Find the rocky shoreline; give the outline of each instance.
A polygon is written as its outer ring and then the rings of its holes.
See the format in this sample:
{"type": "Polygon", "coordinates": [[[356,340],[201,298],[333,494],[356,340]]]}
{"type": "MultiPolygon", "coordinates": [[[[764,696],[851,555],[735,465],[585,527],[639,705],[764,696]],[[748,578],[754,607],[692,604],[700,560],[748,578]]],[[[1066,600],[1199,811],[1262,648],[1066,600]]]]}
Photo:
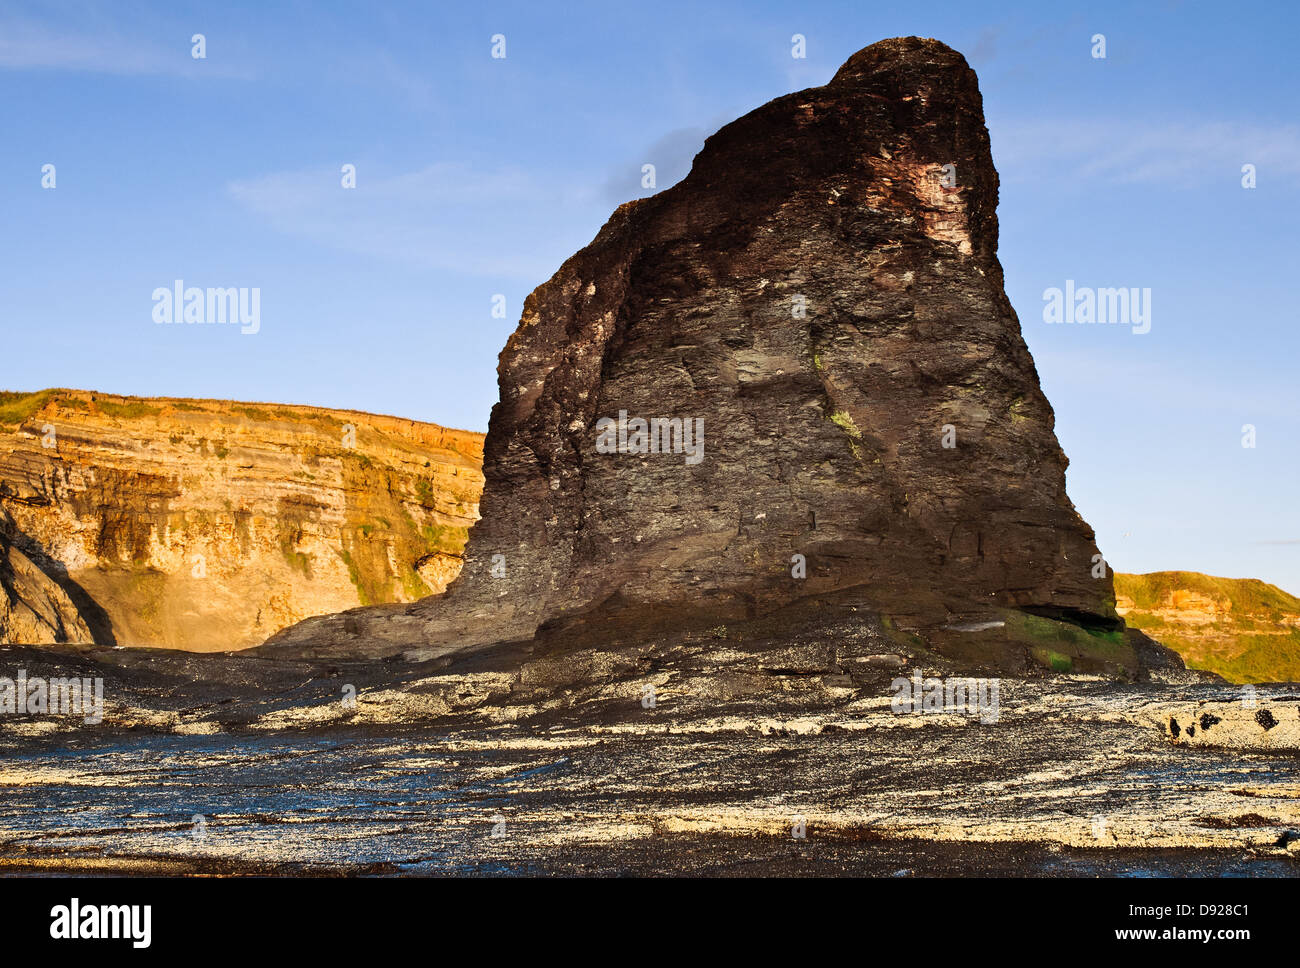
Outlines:
{"type": "Polygon", "coordinates": [[[962,874],[974,862],[990,874],[1206,873],[1295,874],[1300,838],[1300,696],[1283,686],[1257,686],[1254,707],[1243,706],[1240,688],[1183,675],[1126,684],[1095,676],[1001,678],[998,720],[940,712],[895,713],[889,684],[915,668],[946,677],[956,672],[935,656],[915,655],[813,669],[676,654],[662,644],[639,656],[593,654],[570,657],[563,686],[522,646],[456,663],[310,664],[136,650],[57,655],[45,650],[5,650],[4,657],[38,675],[102,673],[110,701],[98,727],[43,716],[0,720],[0,864],[12,872],[400,874],[405,873],[759,873],[962,874]],[[207,674],[186,696],[172,688],[176,676],[194,677],[198,662],[207,674]],[[1168,724],[1209,722],[1192,740],[1168,724]]]}

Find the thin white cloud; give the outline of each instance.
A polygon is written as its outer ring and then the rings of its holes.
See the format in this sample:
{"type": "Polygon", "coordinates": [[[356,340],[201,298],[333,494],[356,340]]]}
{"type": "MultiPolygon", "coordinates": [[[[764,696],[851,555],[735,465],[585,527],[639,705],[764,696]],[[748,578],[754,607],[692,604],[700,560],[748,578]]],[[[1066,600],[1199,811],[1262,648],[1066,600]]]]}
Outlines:
{"type": "Polygon", "coordinates": [[[702,149],[705,139],[719,126],[715,125],[706,130],[704,127],[687,127],[668,132],[645,150],[640,160],[630,160],[610,170],[602,190],[603,197],[615,206],[631,199],[644,197],[672,186],[689,174],[695,155],[702,149]],[[655,185],[653,189],[642,188],[642,166],[647,163],[655,165],[655,185]]]}
{"type": "Polygon", "coordinates": [[[206,59],[191,58],[190,34],[179,33],[174,45],[166,46],[139,36],[127,36],[109,25],[71,29],[21,18],[0,16],[0,70],[45,70],[124,75],[178,75],[249,79],[252,71],[220,57],[211,48],[206,59]]]}
{"type": "MultiPolygon", "coordinates": [[[[1265,373],[1256,373],[1248,385],[1217,382],[1213,359],[1200,363],[1127,358],[1121,341],[1107,349],[1074,347],[1068,350],[1043,348],[1035,349],[1034,356],[1040,373],[1056,387],[1070,386],[1081,393],[1104,386],[1108,395],[1160,399],[1163,411],[1209,413],[1224,421],[1229,431],[1236,431],[1231,419],[1238,414],[1253,414],[1289,422],[1296,416],[1295,394],[1291,385],[1265,373]],[[1098,373],[1105,373],[1104,382],[1099,381],[1098,373]]],[[[1089,330],[1105,333],[1103,327],[1081,327],[1080,335],[1090,335],[1089,330]]],[[[1024,317],[1032,324],[1033,316],[1024,317]]]]}
{"type": "Polygon", "coordinates": [[[1272,125],[1240,122],[1175,122],[1157,123],[1095,119],[991,123],[994,160],[1005,177],[1041,180],[1043,168],[1050,167],[1059,183],[1159,184],[1179,188],[1199,187],[1216,182],[1238,184],[1243,164],[1255,164],[1260,182],[1300,173],[1300,125],[1289,123],[1272,125]]]}
{"type": "Polygon", "coordinates": [[[229,184],[230,197],[278,231],[332,248],[398,262],[478,276],[516,279],[537,284],[549,277],[575,249],[587,243],[609,208],[592,188],[575,188],[560,179],[519,167],[484,169],[457,163],[438,163],[410,172],[382,173],[379,166],[357,161],[357,188],[343,189],[341,168],[276,173],[229,184]]]}

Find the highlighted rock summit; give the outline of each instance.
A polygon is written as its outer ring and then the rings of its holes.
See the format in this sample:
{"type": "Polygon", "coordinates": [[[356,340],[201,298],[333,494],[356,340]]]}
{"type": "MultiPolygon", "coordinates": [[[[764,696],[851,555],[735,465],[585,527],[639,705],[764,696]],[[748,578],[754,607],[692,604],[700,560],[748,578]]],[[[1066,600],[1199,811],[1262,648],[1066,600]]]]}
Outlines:
{"type": "Polygon", "coordinates": [[[531,294],[498,363],[500,395],[485,444],[485,490],[460,575],[443,596],[308,621],[276,635],[261,652],[290,657],[437,655],[509,641],[547,650],[594,643],[609,646],[721,627],[732,640],[860,627],[962,660],[1010,670],[1033,667],[1135,673],[1153,665],[1182,667],[1174,656],[1127,628],[1115,612],[1111,574],[1065,490],[1066,459],[1054,434],[1054,419],[1005,291],[998,257],[997,184],[976,76],[959,53],[933,39],[903,38],[879,42],[854,54],[826,85],[777,98],[710,136],[685,179],[667,191],[620,206],[595,238],[531,294]]]}

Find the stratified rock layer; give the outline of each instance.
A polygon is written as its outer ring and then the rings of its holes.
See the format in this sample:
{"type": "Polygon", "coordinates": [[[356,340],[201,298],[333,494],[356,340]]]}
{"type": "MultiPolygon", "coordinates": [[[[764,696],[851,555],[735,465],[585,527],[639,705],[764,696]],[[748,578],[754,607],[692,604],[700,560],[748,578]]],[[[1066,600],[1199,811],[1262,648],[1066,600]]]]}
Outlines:
{"type": "Polygon", "coordinates": [[[1256,579],[1234,579],[1177,571],[1136,575],[1116,574],[1114,579],[1117,596],[1117,611],[1127,623],[1176,651],[1190,668],[1208,670],[1236,683],[1300,682],[1300,600],[1282,589],[1256,579]]]}
{"type": "Polygon", "coordinates": [[[12,520],[0,506],[0,643],[56,644],[61,643],[88,644],[93,642],[93,637],[76,606],[54,577],[46,573],[11,542],[15,530],[12,520]]]}
{"type": "MultiPolygon", "coordinates": [[[[959,652],[969,631],[986,659],[1000,661],[987,644],[1027,613],[1108,635],[1129,666],[1146,660],[1126,645],[1108,571],[1095,578],[1095,536],[1065,495],[1065,458],[1053,433],[1054,418],[1003,287],[995,210],[999,192],[976,77],[959,54],[937,41],[908,38],[880,42],[855,54],[826,85],[773,100],[709,137],[686,180],[656,196],[622,205],[593,241],[532,294],[498,364],[500,393],[485,446],[486,489],[461,576],[441,599],[311,621],[277,636],[264,651],[285,655],[381,654],[409,648],[421,656],[504,640],[620,642],[660,630],[766,621],[805,628],[838,608],[885,616],[886,627],[919,634],[936,648],[959,652]],[[703,459],[695,464],[679,453],[602,453],[597,445],[600,420],[620,415],[703,420],[703,459]]],[[[1044,665],[1072,659],[1044,646],[1044,665]]]]}
{"type": "MultiPolygon", "coordinates": [[[[78,390],[0,395],[0,512],[7,512],[6,543],[31,566],[25,573],[52,575],[85,622],[46,620],[46,635],[28,621],[0,622],[0,643],[64,641],[209,650],[249,647],[294,621],[365,604],[414,600],[443,589],[459,570],[466,533],[477,517],[483,435],[407,420],[337,410],[221,401],[124,398],[78,390]]],[[[54,593],[39,614],[60,615],[54,593]]]]}

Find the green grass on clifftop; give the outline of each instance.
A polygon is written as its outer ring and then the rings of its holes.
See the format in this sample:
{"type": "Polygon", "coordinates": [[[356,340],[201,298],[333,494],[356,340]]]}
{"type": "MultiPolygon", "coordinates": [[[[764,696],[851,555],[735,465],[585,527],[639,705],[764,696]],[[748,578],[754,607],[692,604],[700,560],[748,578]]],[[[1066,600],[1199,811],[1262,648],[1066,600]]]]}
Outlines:
{"type": "Polygon", "coordinates": [[[51,389],[40,391],[26,392],[0,391],[0,425],[15,426],[23,423],[58,395],[59,391],[51,389]]]}
{"type": "Polygon", "coordinates": [[[1134,603],[1124,616],[1127,623],[1179,653],[1189,667],[1214,672],[1233,682],[1300,682],[1300,599],[1277,587],[1256,579],[1229,579],[1192,572],[1173,571],[1137,575],[1116,573],[1114,577],[1116,596],[1134,603]]]}
{"type": "Polygon", "coordinates": [[[1247,614],[1267,615],[1274,621],[1286,614],[1300,615],[1300,599],[1275,586],[1256,579],[1233,579],[1211,576],[1195,572],[1169,571],[1138,575],[1115,573],[1114,580],[1116,594],[1133,599],[1137,609],[1157,608],[1175,590],[1189,591],[1217,600],[1225,600],[1231,602],[1233,614],[1247,614]]]}

